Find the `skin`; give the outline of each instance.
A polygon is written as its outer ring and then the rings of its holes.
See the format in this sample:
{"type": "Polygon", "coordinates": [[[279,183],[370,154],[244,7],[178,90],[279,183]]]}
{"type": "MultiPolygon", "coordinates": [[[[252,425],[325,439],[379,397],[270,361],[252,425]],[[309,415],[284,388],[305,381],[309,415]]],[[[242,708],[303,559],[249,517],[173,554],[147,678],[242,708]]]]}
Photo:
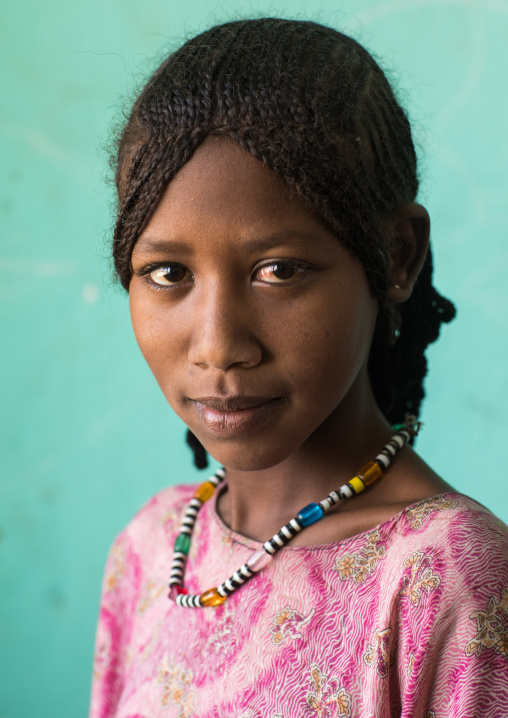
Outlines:
{"type": "MultiPolygon", "coordinates": [[[[264,541],[308,503],[318,501],[353,476],[364,464],[373,459],[393,432],[374,401],[366,368],[378,309],[377,301],[372,298],[363,266],[271,170],[228,138],[209,137],[173,179],[135,246],[132,256],[133,276],[129,288],[132,323],[139,347],[170,405],[214,457],[227,468],[228,490],[219,497],[218,510],[225,523],[241,534],[264,541]],[[258,408],[241,407],[242,397],[252,397],[262,403],[258,408]]],[[[409,447],[405,447],[379,482],[294,538],[293,545],[312,545],[338,541],[373,527],[418,500],[451,490],[409,447]]],[[[427,251],[430,219],[422,206],[413,203],[402,208],[387,224],[387,240],[393,240],[392,279],[391,300],[398,302],[408,299],[427,251]]]]}

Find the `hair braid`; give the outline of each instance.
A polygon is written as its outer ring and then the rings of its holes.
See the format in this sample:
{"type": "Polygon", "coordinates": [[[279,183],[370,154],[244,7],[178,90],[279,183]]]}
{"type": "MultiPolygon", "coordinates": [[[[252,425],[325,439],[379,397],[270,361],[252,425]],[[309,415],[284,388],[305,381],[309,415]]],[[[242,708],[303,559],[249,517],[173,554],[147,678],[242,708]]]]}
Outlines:
{"type": "Polygon", "coordinates": [[[427,360],[424,353],[427,346],[438,338],[441,324],[452,320],[456,313],[454,305],[436,291],[432,284],[432,256],[430,248],[420,276],[415,285],[411,299],[396,308],[400,315],[395,317],[395,325],[400,325],[400,336],[396,343],[390,343],[387,338],[397,326],[390,326],[390,311],[382,313],[376,327],[369,362],[369,373],[377,402],[390,422],[397,423],[407,413],[418,413],[421,402],[424,397],[423,381],[427,373],[427,360]]]}
{"type": "MultiPolygon", "coordinates": [[[[379,65],[357,41],[334,30],[315,23],[268,18],[226,23],[194,37],[165,59],[137,98],[121,135],[114,163],[119,200],[113,247],[116,272],[127,290],[132,273],[131,252],[171,180],[209,134],[227,135],[278,174],[300,196],[363,264],[373,296],[378,299],[380,308],[369,360],[369,373],[376,401],[389,421],[398,423],[408,410],[417,413],[424,394],[423,381],[427,371],[425,348],[438,337],[441,325],[455,316],[454,305],[437,293],[432,284],[432,257],[430,250],[411,297],[401,306],[387,300],[390,283],[390,239],[386,235],[386,221],[398,209],[415,199],[418,189],[417,160],[408,119],[379,65]],[[400,329],[400,339],[394,344],[391,340],[394,330],[400,329]]],[[[206,465],[206,452],[189,431],[188,440],[200,468],[206,465]]]]}

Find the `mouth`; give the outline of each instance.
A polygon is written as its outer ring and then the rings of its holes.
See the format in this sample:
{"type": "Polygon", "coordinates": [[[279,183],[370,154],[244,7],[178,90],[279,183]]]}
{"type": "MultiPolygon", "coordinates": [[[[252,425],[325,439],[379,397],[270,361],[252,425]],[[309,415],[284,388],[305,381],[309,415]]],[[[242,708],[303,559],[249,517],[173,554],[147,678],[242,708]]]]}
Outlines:
{"type": "Polygon", "coordinates": [[[195,407],[198,416],[204,426],[215,435],[227,438],[235,438],[258,431],[273,415],[283,403],[283,399],[279,397],[247,396],[236,396],[224,398],[216,397],[202,397],[191,400],[195,407]]]}

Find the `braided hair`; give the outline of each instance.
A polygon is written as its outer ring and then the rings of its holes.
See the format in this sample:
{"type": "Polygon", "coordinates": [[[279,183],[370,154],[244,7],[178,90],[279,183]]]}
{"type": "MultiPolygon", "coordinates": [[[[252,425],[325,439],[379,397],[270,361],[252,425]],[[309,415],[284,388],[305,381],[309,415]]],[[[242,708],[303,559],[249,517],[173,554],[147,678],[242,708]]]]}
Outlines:
{"type": "MultiPolygon", "coordinates": [[[[113,163],[118,191],[118,215],[112,243],[116,273],[127,290],[132,275],[131,252],[169,183],[208,135],[227,135],[282,177],[363,264],[373,296],[379,300],[380,308],[369,359],[369,374],[376,402],[390,423],[399,423],[407,412],[417,413],[424,395],[423,381],[427,371],[426,346],[438,338],[441,323],[451,321],[455,315],[454,305],[436,291],[432,284],[432,256],[430,250],[410,298],[399,306],[387,299],[390,282],[390,248],[385,221],[397,210],[415,199],[418,189],[417,160],[409,122],[380,66],[358,42],[336,30],[311,22],[269,18],[231,22],[212,28],[185,43],[161,64],[138,96],[121,133],[113,163]]],[[[207,465],[206,451],[189,431],[187,438],[199,469],[207,465]]]]}

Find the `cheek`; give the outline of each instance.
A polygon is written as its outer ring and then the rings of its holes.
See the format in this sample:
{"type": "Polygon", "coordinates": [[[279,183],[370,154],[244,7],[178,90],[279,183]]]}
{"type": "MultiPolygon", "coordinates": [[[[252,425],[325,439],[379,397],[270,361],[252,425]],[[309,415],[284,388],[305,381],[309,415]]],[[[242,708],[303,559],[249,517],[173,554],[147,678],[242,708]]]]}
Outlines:
{"type": "Polygon", "coordinates": [[[361,368],[368,356],[377,313],[377,301],[372,299],[368,290],[363,294],[353,296],[343,292],[330,295],[327,302],[320,302],[306,311],[304,306],[293,314],[293,320],[285,322],[284,330],[287,342],[292,344],[294,364],[309,372],[309,379],[326,377],[331,384],[335,376],[340,380],[341,375],[355,373],[361,368]]]}
{"type": "Polygon", "coordinates": [[[168,326],[167,316],[163,309],[163,304],[159,307],[152,301],[147,301],[143,293],[131,285],[130,293],[130,312],[133,329],[139,347],[156,380],[162,387],[163,373],[174,365],[178,349],[182,344],[181,337],[178,336],[178,324],[173,322],[168,326]]]}
{"type": "Polygon", "coordinates": [[[143,304],[135,287],[135,281],[132,281],[130,286],[129,299],[129,304],[131,321],[135,337],[139,347],[146,361],[150,364],[150,357],[154,348],[154,339],[153,320],[151,314],[147,312],[143,304]]]}

